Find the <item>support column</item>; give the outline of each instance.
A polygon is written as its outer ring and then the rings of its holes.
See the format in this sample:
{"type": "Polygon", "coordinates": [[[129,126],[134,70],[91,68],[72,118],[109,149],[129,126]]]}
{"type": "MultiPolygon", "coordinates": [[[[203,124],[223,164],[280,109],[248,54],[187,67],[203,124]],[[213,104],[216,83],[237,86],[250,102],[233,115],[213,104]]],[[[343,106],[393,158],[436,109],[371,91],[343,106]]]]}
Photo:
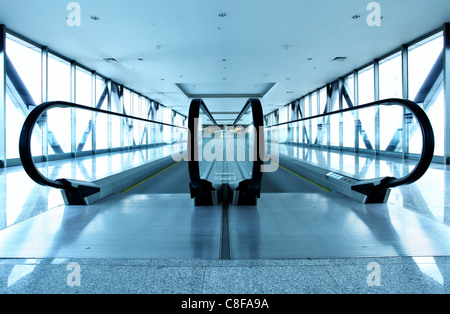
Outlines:
{"type": "Polygon", "coordinates": [[[445,97],[444,104],[444,159],[446,164],[450,164],[450,23],[446,23],[444,26],[444,93],[445,97]]]}

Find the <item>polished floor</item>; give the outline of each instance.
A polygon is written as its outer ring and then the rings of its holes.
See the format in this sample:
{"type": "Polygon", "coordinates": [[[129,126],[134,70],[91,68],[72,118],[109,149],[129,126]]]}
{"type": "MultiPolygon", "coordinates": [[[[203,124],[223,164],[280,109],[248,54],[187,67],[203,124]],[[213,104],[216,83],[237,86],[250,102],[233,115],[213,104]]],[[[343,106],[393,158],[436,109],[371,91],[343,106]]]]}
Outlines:
{"type": "MultiPolygon", "coordinates": [[[[445,165],[434,164],[423,178],[411,186],[394,189],[387,205],[365,205],[357,203],[339,194],[326,192],[282,168],[264,177],[262,195],[257,207],[228,207],[230,260],[220,259],[223,242],[222,206],[201,208],[194,206],[185,189],[186,165],[182,162],[127,192],[114,195],[90,206],[64,206],[59,192],[36,186],[30,181],[19,167],[0,170],[0,200],[2,204],[0,239],[0,293],[374,293],[450,293],[450,221],[446,195],[449,191],[449,172],[445,165]],[[70,286],[66,280],[71,272],[68,266],[72,262],[80,266],[80,286],[70,286]],[[369,283],[374,265],[379,267],[380,280],[376,286],[369,283]]],[[[52,162],[40,168],[55,177],[77,173],[86,180],[95,176],[95,169],[112,169],[112,156],[105,155],[83,160],[82,164],[94,165],[85,172],[79,171],[80,160],[52,162]],[[72,171],[61,172],[66,167],[72,171]]],[[[352,169],[366,169],[382,167],[384,171],[396,171],[401,165],[385,160],[369,160],[363,156],[365,166],[352,169]]],[[[116,157],[128,160],[145,160],[140,152],[126,152],[134,158],[116,157]]],[[[328,154],[338,159],[332,163],[338,165],[349,156],[328,154]]],[[[361,156],[351,156],[354,161],[361,156]]]]}

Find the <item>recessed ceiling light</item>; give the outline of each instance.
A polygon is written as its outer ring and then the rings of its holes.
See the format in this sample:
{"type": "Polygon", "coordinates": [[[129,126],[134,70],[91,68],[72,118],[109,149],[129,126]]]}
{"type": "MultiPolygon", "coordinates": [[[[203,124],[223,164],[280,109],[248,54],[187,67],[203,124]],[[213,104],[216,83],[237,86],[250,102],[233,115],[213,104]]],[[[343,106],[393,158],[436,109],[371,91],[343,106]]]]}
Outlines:
{"type": "Polygon", "coordinates": [[[115,63],[119,62],[116,58],[110,57],[104,57],[106,58],[102,58],[102,60],[108,63],[115,63]]]}
{"type": "Polygon", "coordinates": [[[95,21],[99,21],[101,19],[97,16],[93,15],[92,14],[91,19],[95,21]]]}
{"type": "Polygon", "coordinates": [[[346,57],[337,57],[332,60],[333,61],[342,62],[346,60],[348,58],[346,57]]]}

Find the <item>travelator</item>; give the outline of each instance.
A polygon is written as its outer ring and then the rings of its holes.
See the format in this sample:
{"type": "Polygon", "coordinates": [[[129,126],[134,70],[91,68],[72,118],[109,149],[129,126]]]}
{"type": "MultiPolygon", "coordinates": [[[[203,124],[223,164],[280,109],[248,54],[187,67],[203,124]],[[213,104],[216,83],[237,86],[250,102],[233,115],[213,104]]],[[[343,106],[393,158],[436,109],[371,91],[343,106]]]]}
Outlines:
{"type": "MultiPolygon", "coordinates": [[[[194,100],[191,105],[189,117],[189,130],[191,134],[189,144],[189,167],[191,194],[197,205],[215,205],[222,201],[237,205],[255,205],[261,193],[262,175],[281,165],[306,179],[327,190],[337,192],[365,204],[387,202],[392,188],[413,183],[422,177],[428,169],[433,159],[435,142],[433,130],[430,121],[422,108],[412,101],[401,99],[388,99],[286,122],[263,127],[261,103],[258,99],[249,99],[234,123],[230,126],[219,126],[202,100],[194,100]],[[372,178],[359,178],[289,156],[279,154],[280,132],[289,128],[305,131],[313,125],[321,135],[339,131],[339,125],[350,118],[354,125],[354,138],[362,137],[364,142],[370,149],[347,149],[354,154],[366,155],[376,159],[388,158],[394,163],[402,163],[408,159],[418,160],[414,169],[400,177],[385,176],[372,178]],[[372,149],[367,133],[362,127],[359,116],[372,116],[373,120],[379,115],[381,109],[386,120],[382,122],[398,129],[385,151],[372,149]],[[406,146],[402,141],[409,143],[411,134],[416,132],[421,134],[421,154],[407,154],[401,151],[406,146]],[[200,153],[210,153],[210,137],[214,132],[216,144],[220,147],[216,152],[213,159],[201,158],[200,153]],[[246,152],[244,160],[238,158],[239,152],[246,152]],[[223,157],[218,162],[217,157],[223,157]]],[[[322,150],[345,150],[341,147],[334,148],[318,135],[316,143],[310,143],[304,147],[322,150]]]]}
{"type": "MultiPolygon", "coordinates": [[[[262,179],[267,166],[279,163],[309,180],[329,190],[343,194],[363,203],[382,203],[387,201],[391,188],[413,183],[423,176],[432,162],[434,151],[434,136],[431,124],[424,110],[414,102],[401,99],[389,99],[269,126],[264,126],[261,102],[257,99],[249,99],[233,123],[229,125],[219,125],[202,99],[194,99],[190,104],[188,128],[164,123],[66,102],[48,102],[36,107],[26,118],[20,137],[19,146],[20,157],[26,173],[38,184],[60,189],[67,205],[87,205],[115,193],[123,191],[174,164],[173,156],[169,156],[132,169],[127,170],[104,179],[91,182],[82,181],[72,178],[53,179],[44,176],[35,164],[46,160],[32,155],[32,140],[34,127],[39,126],[45,134],[45,121],[48,111],[66,109],[64,110],[89,111],[95,116],[104,115],[111,119],[117,119],[118,124],[125,125],[131,120],[138,121],[150,134],[154,127],[164,126],[187,132],[187,153],[185,158],[188,162],[191,195],[197,206],[209,206],[221,203],[230,203],[234,205],[255,205],[261,193],[262,179]],[[313,121],[318,129],[328,129],[328,133],[333,132],[330,120],[342,121],[342,115],[352,115],[354,119],[360,112],[372,108],[394,108],[404,112],[395,142],[390,156],[399,159],[396,150],[401,138],[411,129],[420,128],[422,152],[417,155],[417,163],[412,171],[402,177],[356,178],[289,157],[277,154],[278,137],[277,132],[289,125],[302,128],[313,121]]],[[[145,149],[153,144],[148,141],[146,145],[121,146],[116,150],[145,149]]],[[[358,123],[355,132],[363,131],[358,123]]],[[[381,152],[377,152],[376,157],[383,157],[381,152]]],[[[321,149],[331,149],[325,145],[321,149]]],[[[363,149],[357,154],[365,154],[363,149]]],[[[71,154],[67,158],[78,157],[71,154]]],[[[310,146],[319,145],[311,142],[310,146]]]]}
{"type": "Polygon", "coordinates": [[[190,106],[188,127],[189,131],[188,142],[188,153],[190,184],[191,197],[195,200],[195,204],[199,206],[209,206],[216,205],[222,202],[228,202],[234,205],[256,205],[257,200],[260,196],[262,175],[262,168],[265,149],[264,144],[263,113],[261,103],[258,99],[251,98],[246,103],[234,121],[231,125],[219,125],[211,114],[203,100],[194,98],[190,106]]]}

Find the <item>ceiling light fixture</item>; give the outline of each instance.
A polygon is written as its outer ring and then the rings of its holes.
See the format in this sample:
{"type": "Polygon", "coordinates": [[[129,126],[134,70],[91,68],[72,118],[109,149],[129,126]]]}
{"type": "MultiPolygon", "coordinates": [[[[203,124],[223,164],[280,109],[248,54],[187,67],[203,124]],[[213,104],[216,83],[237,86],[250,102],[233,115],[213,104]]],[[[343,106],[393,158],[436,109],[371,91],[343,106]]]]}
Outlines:
{"type": "Polygon", "coordinates": [[[115,63],[119,62],[116,58],[110,57],[104,57],[106,58],[102,58],[102,60],[108,63],[115,63]]]}
{"type": "Polygon", "coordinates": [[[335,58],[331,61],[341,62],[345,61],[347,58],[348,57],[337,57],[335,58]]]}

